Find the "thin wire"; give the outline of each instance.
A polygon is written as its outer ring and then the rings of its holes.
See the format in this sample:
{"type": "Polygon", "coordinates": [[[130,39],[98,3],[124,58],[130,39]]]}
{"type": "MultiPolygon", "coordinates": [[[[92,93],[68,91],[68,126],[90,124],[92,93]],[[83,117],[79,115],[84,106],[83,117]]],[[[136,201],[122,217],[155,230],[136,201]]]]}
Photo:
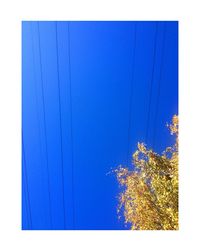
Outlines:
{"type": "Polygon", "coordinates": [[[60,88],[60,83],[59,66],[59,61],[58,44],[58,35],[57,26],[57,22],[55,22],[56,34],[56,43],[57,61],[57,68],[58,86],[58,90],[59,96],[58,94],[59,104],[59,110],[60,128],[60,134],[61,152],[61,169],[62,181],[62,185],[63,205],[64,223],[64,229],[66,229],[66,217],[65,200],[64,181],[64,175],[63,158],[63,147],[62,132],[63,132],[62,128],[62,124],[61,107],[61,102],[60,97],[61,93],[60,88]]]}
{"type": "Polygon", "coordinates": [[[36,68],[35,64],[36,66],[35,57],[34,45],[33,32],[33,24],[31,21],[31,36],[32,52],[33,60],[34,80],[34,84],[35,96],[36,104],[37,120],[39,130],[39,134],[40,150],[40,159],[42,159],[42,155],[41,154],[42,150],[41,135],[41,129],[40,125],[41,125],[39,113],[39,104],[38,97],[37,93],[38,93],[36,76],[36,68]]]}
{"type": "Polygon", "coordinates": [[[133,55],[132,66],[131,83],[130,97],[129,101],[130,99],[129,106],[129,114],[128,131],[128,140],[127,157],[127,164],[128,166],[128,161],[130,152],[130,148],[131,134],[131,124],[132,120],[131,122],[132,116],[131,117],[132,113],[132,107],[133,91],[133,85],[135,69],[135,63],[136,41],[137,28],[137,24],[135,22],[134,29],[134,40],[133,55]]]}
{"type": "Polygon", "coordinates": [[[164,53],[165,45],[165,41],[166,27],[164,22],[164,29],[163,33],[162,48],[161,60],[160,73],[159,75],[158,90],[156,104],[156,109],[154,121],[154,126],[153,143],[153,149],[155,146],[156,133],[157,125],[158,109],[160,97],[161,82],[162,76],[163,67],[164,59],[164,53]]]}
{"type": "Polygon", "coordinates": [[[30,196],[28,182],[27,168],[26,161],[25,150],[23,136],[23,131],[22,134],[22,155],[24,159],[23,172],[24,170],[23,174],[24,173],[25,182],[24,186],[26,183],[26,187],[25,185],[27,194],[28,209],[29,215],[30,225],[30,229],[32,229],[32,215],[31,211],[30,196]]]}
{"type": "Polygon", "coordinates": [[[44,92],[43,80],[42,67],[41,52],[40,35],[39,22],[37,22],[38,32],[39,50],[39,56],[40,60],[39,61],[40,65],[41,77],[42,95],[43,113],[44,123],[44,127],[45,145],[45,152],[46,160],[47,178],[48,188],[49,206],[50,222],[51,230],[52,228],[52,212],[51,203],[50,186],[49,170],[48,155],[47,142],[46,125],[46,118],[45,109],[44,92]]]}
{"type": "Polygon", "coordinates": [[[147,118],[147,125],[146,129],[145,142],[147,145],[148,133],[149,123],[150,117],[151,100],[152,98],[152,89],[154,77],[155,65],[156,53],[157,37],[157,32],[158,28],[157,25],[157,21],[156,24],[156,28],[155,33],[154,44],[153,59],[153,63],[152,72],[150,84],[150,94],[148,107],[147,118]]]}
{"type": "MultiPolygon", "coordinates": [[[[31,229],[32,229],[29,220],[30,222],[28,212],[28,203],[27,198],[26,191],[24,187],[25,185],[24,186],[25,182],[25,177],[22,182],[23,189],[22,190],[23,197],[25,201],[25,210],[24,208],[27,220],[27,223],[28,227],[26,228],[31,229]]],[[[22,219],[22,225],[23,227],[23,222],[24,216],[22,219]]],[[[25,176],[24,173],[24,171],[22,175],[25,176]]]]}
{"type": "Polygon", "coordinates": [[[71,79],[71,57],[70,50],[71,52],[70,41],[70,22],[68,22],[68,47],[69,71],[69,85],[70,103],[70,125],[71,131],[70,129],[71,139],[71,151],[72,169],[72,201],[73,221],[73,228],[75,228],[75,210],[74,193],[74,160],[73,143],[73,124],[72,107],[72,96],[71,79]]]}

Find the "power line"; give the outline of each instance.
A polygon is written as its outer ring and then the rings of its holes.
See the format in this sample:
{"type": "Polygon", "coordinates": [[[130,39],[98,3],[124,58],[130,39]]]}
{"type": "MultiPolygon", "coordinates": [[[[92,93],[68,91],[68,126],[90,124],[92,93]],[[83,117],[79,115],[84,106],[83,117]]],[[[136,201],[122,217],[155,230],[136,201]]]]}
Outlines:
{"type": "Polygon", "coordinates": [[[41,48],[40,35],[39,22],[37,22],[38,33],[39,51],[39,60],[41,76],[41,80],[42,94],[42,101],[43,109],[44,127],[45,145],[45,154],[46,160],[47,178],[48,193],[49,205],[50,222],[51,230],[52,228],[52,213],[51,202],[50,185],[49,169],[48,156],[47,141],[46,124],[46,116],[45,109],[44,92],[42,68],[41,52],[41,48]]]}
{"type": "Polygon", "coordinates": [[[134,29],[134,42],[133,53],[132,66],[131,83],[130,97],[129,108],[129,113],[128,130],[128,140],[127,157],[127,164],[128,166],[128,161],[130,152],[130,148],[131,134],[131,128],[132,108],[133,91],[134,71],[135,73],[135,62],[136,46],[136,37],[137,29],[137,25],[135,22],[134,29]]]}
{"type": "Polygon", "coordinates": [[[37,85],[36,72],[36,67],[35,52],[34,47],[33,30],[33,22],[31,22],[31,32],[32,48],[33,64],[33,69],[34,73],[33,71],[34,81],[34,89],[36,104],[37,120],[38,127],[39,133],[39,149],[41,169],[43,167],[42,160],[42,144],[41,129],[42,131],[41,126],[41,122],[39,114],[39,108],[38,91],[37,85]]]}
{"type": "Polygon", "coordinates": [[[71,177],[72,181],[72,203],[73,217],[72,215],[73,223],[73,228],[75,228],[75,210],[74,193],[74,160],[73,143],[73,124],[72,107],[72,95],[71,78],[71,57],[70,50],[71,52],[70,41],[70,22],[68,22],[68,51],[69,75],[69,85],[70,103],[70,126],[71,144],[71,151],[72,175],[71,177]]]}
{"type": "Polygon", "coordinates": [[[161,62],[159,78],[158,86],[158,90],[156,104],[156,110],[154,120],[154,126],[153,143],[153,149],[155,146],[156,133],[157,125],[158,110],[160,95],[161,84],[162,74],[164,59],[164,53],[165,45],[165,41],[166,27],[164,22],[164,29],[163,34],[162,47],[161,62]]]}
{"type": "MultiPolygon", "coordinates": [[[[23,171],[22,173],[23,177],[22,177],[23,179],[22,184],[23,188],[22,186],[23,190],[22,188],[22,194],[25,201],[25,209],[22,210],[26,212],[27,225],[28,225],[27,229],[32,229],[30,222],[28,210],[28,204],[27,197],[26,192],[27,194],[25,187],[25,178],[23,178],[25,176],[24,173],[23,171]]],[[[23,227],[24,217],[22,214],[23,218],[22,223],[22,228],[24,229],[23,227]]],[[[23,207],[23,203],[22,201],[22,205],[23,207]]]]}
{"type": "Polygon", "coordinates": [[[22,154],[24,161],[23,170],[25,181],[24,179],[25,183],[25,185],[24,183],[26,189],[27,195],[27,201],[26,201],[28,208],[29,215],[30,225],[30,229],[32,229],[32,216],[31,209],[30,198],[29,187],[28,182],[27,167],[26,161],[25,150],[23,136],[23,131],[22,133],[22,154]]]}
{"type": "Polygon", "coordinates": [[[149,124],[150,116],[151,101],[152,97],[152,89],[154,77],[155,66],[156,52],[157,39],[158,27],[157,22],[155,22],[156,24],[155,32],[154,43],[153,58],[153,63],[152,72],[150,84],[150,89],[148,109],[147,116],[147,125],[146,129],[145,142],[147,145],[148,133],[149,124]]]}
{"type": "Polygon", "coordinates": [[[30,29],[31,37],[32,50],[33,62],[33,70],[34,82],[34,86],[36,105],[37,121],[39,130],[39,134],[40,150],[40,159],[42,159],[42,155],[41,154],[42,150],[40,149],[42,149],[41,142],[41,130],[40,125],[41,125],[39,113],[39,106],[38,97],[37,92],[38,94],[37,86],[36,81],[37,83],[36,76],[35,55],[34,47],[33,30],[33,24],[31,21],[31,31],[30,29]]]}
{"type": "Polygon", "coordinates": [[[34,82],[33,87],[34,85],[34,90],[36,105],[37,121],[39,132],[39,144],[40,152],[39,150],[40,156],[40,160],[42,159],[42,155],[41,154],[42,150],[40,149],[42,149],[41,142],[41,130],[40,126],[41,122],[40,124],[39,110],[38,97],[37,93],[38,93],[37,89],[36,78],[36,74],[35,57],[34,45],[33,32],[33,24],[31,21],[30,28],[31,37],[31,41],[32,47],[31,45],[32,50],[33,62],[33,72],[34,82]]]}
{"type": "Polygon", "coordinates": [[[60,128],[60,133],[61,151],[61,169],[62,181],[62,185],[63,205],[64,223],[64,229],[66,229],[66,218],[65,201],[64,183],[64,175],[63,158],[63,147],[62,132],[63,132],[62,128],[62,124],[61,107],[61,103],[60,92],[61,94],[60,87],[60,83],[59,66],[59,61],[58,44],[58,35],[57,26],[57,22],[55,22],[56,34],[56,43],[57,61],[57,68],[58,92],[59,106],[59,110],[60,128]]]}

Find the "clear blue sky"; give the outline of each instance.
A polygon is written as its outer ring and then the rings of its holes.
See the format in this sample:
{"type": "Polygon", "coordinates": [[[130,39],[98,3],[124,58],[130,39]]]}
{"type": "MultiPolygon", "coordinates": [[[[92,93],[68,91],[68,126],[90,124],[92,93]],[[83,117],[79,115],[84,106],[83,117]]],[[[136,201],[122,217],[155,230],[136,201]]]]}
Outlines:
{"type": "Polygon", "coordinates": [[[178,114],[178,22],[119,22],[22,22],[22,29],[22,229],[127,229],[117,217],[117,196],[120,190],[114,175],[106,175],[109,171],[121,164],[131,166],[131,152],[135,151],[138,141],[146,142],[149,146],[160,152],[173,141],[166,127],[166,123],[170,121],[173,114],[178,114]]]}

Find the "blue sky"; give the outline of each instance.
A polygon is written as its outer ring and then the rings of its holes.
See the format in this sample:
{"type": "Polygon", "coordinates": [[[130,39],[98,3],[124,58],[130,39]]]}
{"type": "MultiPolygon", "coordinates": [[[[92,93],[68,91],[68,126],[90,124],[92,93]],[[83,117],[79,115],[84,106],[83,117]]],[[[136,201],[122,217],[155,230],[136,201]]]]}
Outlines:
{"type": "Polygon", "coordinates": [[[78,229],[91,230],[127,229],[117,217],[117,196],[120,191],[115,176],[106,174],[121,164],[131,166],[131,153],[136,150],[138,141],[146,142],[148,146],[159,152],[174,141],[166,127],[166,123],[170,121],[173,114],[178,114],[178,22],[80,22],[27,22],[22,22],[22,229],[78,229]]]}

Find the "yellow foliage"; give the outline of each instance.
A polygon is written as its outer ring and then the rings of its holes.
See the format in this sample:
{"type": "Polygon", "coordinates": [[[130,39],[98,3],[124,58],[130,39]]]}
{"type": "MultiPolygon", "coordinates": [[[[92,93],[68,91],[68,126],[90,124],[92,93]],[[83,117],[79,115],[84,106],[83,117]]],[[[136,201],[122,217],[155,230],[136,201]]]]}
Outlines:
{"type": "Polygon", "coordinates": [[[169,127],[171,134],[175,135],[176,140],[174,146],[166,148],[162,155],[157,154],[151,149],[147,149],[144,143],[138,143],[138,149],[133,155],[133,163],[135,167],[133,171],[121,167],[116,170],[118,182],[125,188],[119,197],[119,204],[118,213],[124,213],[125,223],[131,223],[131,229],[140,230],[177,230],[179,225],[178,220],[178,116],[174,115],[172,122],[168,127],[169,127]]]}

